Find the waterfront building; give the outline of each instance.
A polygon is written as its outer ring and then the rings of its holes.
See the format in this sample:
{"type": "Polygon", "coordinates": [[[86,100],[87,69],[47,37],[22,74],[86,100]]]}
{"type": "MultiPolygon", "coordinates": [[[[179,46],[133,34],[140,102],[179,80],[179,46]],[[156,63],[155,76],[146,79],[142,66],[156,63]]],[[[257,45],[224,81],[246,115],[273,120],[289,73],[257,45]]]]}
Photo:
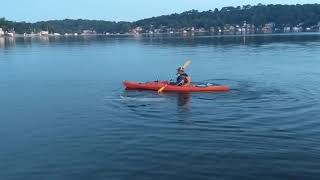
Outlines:
{"type": "Polygon", "coordinates": [[[4,36],[5,33],[4,32],[2,28],[0,28],[0,36],[4,36]]]}
{"type": "Polygon", "coordinates": [[[234,26],[229,24],[226,24],[224,27],[224,31],[223,29],[224,34],[231,35],[235,34],[235,30],[236,30],[234,26]]]}
{"type": "Polygon", "coordinates": [[[40,36],[48,36],[49,35],[49,31],[40,31],[40,36]]]}
{"type": "Polygon", "coordinates": [[[161,29],[154,29],[154,33],[158,33],[157,34],[161,33],[161,29]]]}
{"type": "Polygon", "coordinates": [[[275,25],[275,23],[271,23],[273,22],[269,23],[265,24],[266,25],[262,28],[262,32],[265,33],[273,33],[275,25]]]}
{"type": "Polygon", "coordinates": [[[215,31],[215,27],[210,27],[210,32],[214,33],[215,31]]]}
{"type": "Polygon", "coordinates": [[[291,32],[291,27],[284,27],[283,31],[284,33],[288,33],[291,32]]]}
{"type": "Polygon", "coordinates": [[[138,34],[142,32],[143,30],[143,28],[141,27],[137,27],[135,28],[131,31],[135,34],[138,34]]]}
{"type": "Polygon", "coordinates": [[[82,36],[83,35],[96,35],[96,31],[92,30],[83,30],[82,36]]]}
{"type": "Polygon", "coordinates": [[[247,34],[254,34],[255,32],[255,25],[253,24],[247,24],[246,29],[247,34]]]}
{"type": "Polygon", "coordinates": [[[6,34],[10,37],[14,37],[15,36],[15,32],[13,31],[11,31],[6,34]]]}
{"type": "MultiPolygon", "coordinates": [[[[195,31],[197,32],[207,32],[205,28],[200,28],[195,31]]],[[[191,30],[192,30],[192,29],[191,28],[191,30]]]]}
{"type": "Polygon", "coordinates": [[[303,28],[301,27],[296,27],[298,26],[294,27],[293,28],[293,32],[298,33],[298,32],[302,32],[303,30],[303,28]]]}

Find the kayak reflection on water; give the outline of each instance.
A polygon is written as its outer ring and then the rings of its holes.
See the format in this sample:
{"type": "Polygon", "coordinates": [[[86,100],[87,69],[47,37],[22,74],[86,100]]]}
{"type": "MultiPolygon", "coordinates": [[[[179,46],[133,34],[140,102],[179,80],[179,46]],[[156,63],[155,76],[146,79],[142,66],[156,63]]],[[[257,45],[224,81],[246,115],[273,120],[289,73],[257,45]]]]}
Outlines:
{"type": "Polygon", "coordinates": [[[178,93],[176,94],[177,102],[177,115],[179,119],[179,121],[185,123],[190,121],[191,115],[191,98],[192,98],[190,93],[178,93]]]}
{"type": "Polygon", "coordinates": [[[178,93],[178,99],[177,97],[178,101],[178,106],[183,107],[188,107],[189,103],[191,98],[190,93],[178,93]]]}

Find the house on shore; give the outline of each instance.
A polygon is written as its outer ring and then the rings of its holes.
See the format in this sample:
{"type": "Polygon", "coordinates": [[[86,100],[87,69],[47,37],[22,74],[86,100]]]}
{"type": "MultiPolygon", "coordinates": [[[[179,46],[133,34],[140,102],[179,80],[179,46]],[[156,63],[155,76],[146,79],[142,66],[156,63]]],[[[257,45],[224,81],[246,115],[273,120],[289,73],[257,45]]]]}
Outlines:
{"type": "Polygon", "coordinates": [[[262,28],[262,32],[265,33],[273,33],[274,31],[275,25],[276,24],[272,22],[270,23],[264,24],[266,25],[262,28]]]}
{"type": "Polygon", "coordinates": [[[216,32],[215,31],[215,27],[210,27],[210,30],[208,30],[212,33],[216,32]]]}
{"type": "Polygon", "coordinates": [[[233,25],[227,24],[225,25],[224,26],[223,33],[227,35],[231,35],[235,34],[236,29],[233,25]]]}
{"type": "Polygon", "coordinates": [[[96,35],[97,34],[96,31],[92,30],[83,30],[82,35],[96,35]]]}
{"type": "Polygon", "coordinates": [[[5,33],[4,32],[2,28],[0,28],[0,36],[4,36],[5,33]]]}
{"type": "Polygon", "coordinates": [[[5,34],[10,37],[14,37],[16,34],[14,30],[10,31],[5,34]]]}
{"type": "Polygon", "coordinates": [[[284,27],[283,32],[286,33],[290,33],[291,31],[291,27],[287,26],[289,27],[284,27]]]}
{"type": "Polygon", "coordinates": [[[40,33],[40,36],[48,36],[49,35],[49,31],[40,31],[39,35],[40,33]]]}
{"type": "Polygon", "coordinates": [[[293,32],[298,33],[303,31],[303,28],[298,26],[294,26],[296,27],[293,27],[293,32]]]}
{"type": "Polygon", "coordinates": [[[137,34],[139,34],[143,32],[143,28],[141,27],[137,27],[133,29],[132,32],[132,33],[137,34]]]}

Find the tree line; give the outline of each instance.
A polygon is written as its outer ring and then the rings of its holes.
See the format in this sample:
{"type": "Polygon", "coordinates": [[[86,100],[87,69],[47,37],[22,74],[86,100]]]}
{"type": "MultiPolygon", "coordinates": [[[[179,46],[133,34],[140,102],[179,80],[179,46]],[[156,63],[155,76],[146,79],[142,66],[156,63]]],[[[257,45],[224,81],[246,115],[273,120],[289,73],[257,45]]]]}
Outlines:
{"type": "Polygon", "coordinates": [[[74,32],[80,33],[84,30],[92,30],[98,33],[110,32],[111,33],[123,33],[128,32],[131,26],[131,22],[117,22],[98,20],[88,20],[80,19],[76,20],[68,19],[62,20],[58,20],[42,21],[34,23],[21,22],[17,22],[9,21],[4,18],[0,18],[0,27],[8,31],[13,30],[17,33],[21,34],[26,33],[45,31],[49,31],[51,33],[59,33],[63,34],[68,33],[76,33],[74,32]]]}
{"type": "Polygon", "coordinates": [[[227,24],[236,25],[242,25],[245,20],[247,24],[252,24],[258,27],[270,22],[275,23],[277,27],[295,26],[308,27],[316,25],[320,22],[320,4],[288,5],[265,5],[259,4],[254,6],[249,5],[234,7],[225,7],[223,8],[200,12],[196,10],[187,11],[179,14],[166,15],[144,19],[133,22],[127,22],[123,21],[119,22],[96,20],[86,20],[82,19],[72,20],[73,19],[58,20],[42,21],[34,23],[9,21],[4,18],[0,18],[0,27],[4,30],[14,30],[15,32],[20,34],[25,33],[38,32],[42,30],[47,30],[51,33],[72,33],[76,32],[80,33],[84,30],[93,30],[99,33],[103,33],[107,32],[112,33],[125,33],[136,27],[141,27],[146,30],[149,29],[162,28],[166,27],[175,29],[187,27],[203,28],[208,29],[212,27],[222,27],[227,24]]]}
{"type": "Polygon", "coordinates": [[[134,26],[141,26],[147,28],[152,24],[156,29],[162,26],[166,26],[174,28],[192,27],[199,28],[222,27],[226,24],[238,25],[242,25],[245,20],[247,24],[248,23],[257,26],[262,26],[266,24],[271,22],[275,23],[278,27],[293,26],[301,25],[302,27],[306,27],[316,25],[320,22],[320,4],[288,5],[265,5],[259,4],[255,6],[248,5],[240,7],[225,7],[220,10],[216,9],[207,11],[199,12],[196,10],[187,11],[180,14],[175,14],[167,15],[145,19],[134,22],[134,26]]]}

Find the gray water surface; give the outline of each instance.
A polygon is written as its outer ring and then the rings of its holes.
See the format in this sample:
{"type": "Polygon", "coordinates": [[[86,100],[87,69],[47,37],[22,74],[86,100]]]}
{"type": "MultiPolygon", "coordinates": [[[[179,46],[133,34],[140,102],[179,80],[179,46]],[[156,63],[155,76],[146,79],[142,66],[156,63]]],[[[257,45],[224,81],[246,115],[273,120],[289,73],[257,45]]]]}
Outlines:
{"type": "Polygon", "coordinates": [[[127,37],[115,38],[105,37],[15,38],[0,38],[0,179],[6,180],[35,179],[57,180],[121,179],[172,179],[177,180],[198,179],[318,179],[320,164],[320,34],[242,37],[127,37]],[[132,91],[125,91],[122,84],[123,80],[144,81],[175,79],[175,69],[183,64],[186,59],[191,59],[192,63],[187,72],[191,75],[194,82],[223,84],[231,86],[231,92],[215,93],[194,93],[188,94],[170,93],[158,94],[154,92],[132,91]]]}

